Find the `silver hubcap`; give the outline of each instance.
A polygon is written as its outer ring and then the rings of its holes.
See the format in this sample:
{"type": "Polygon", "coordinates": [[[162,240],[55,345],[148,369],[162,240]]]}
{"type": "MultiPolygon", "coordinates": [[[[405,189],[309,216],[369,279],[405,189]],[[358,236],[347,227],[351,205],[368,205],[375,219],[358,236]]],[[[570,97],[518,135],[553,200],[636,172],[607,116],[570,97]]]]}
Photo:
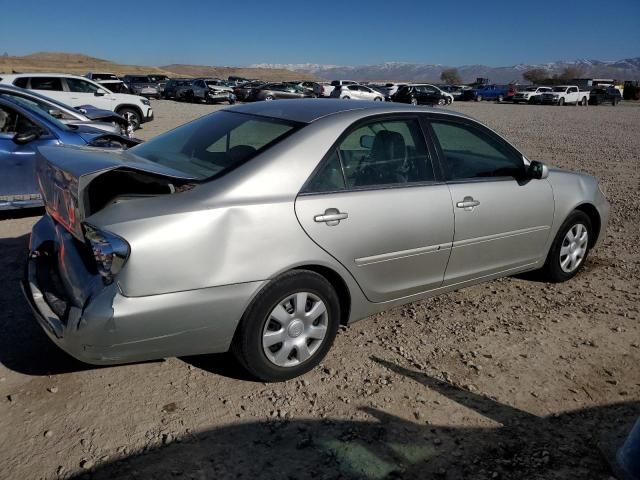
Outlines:
{"type": "Polygon", "coordinates": [[[560,265],[563,271],[567,273],[570,273],[576,270],[583,260],[587,251],[588,243],[588,233],[586,227],[582,224],[575,224],[568,232],[563,240],[560,252],[560,265]]]}
{"type": "Polygon", "coordinates": [[[328,326],[328,313],[325,305],[320,298],[310,292],[298,292],[285,298],[277,304],[268,316],[263,332],[262,341],[264,354],[274,364],[281,367],[291,367],[299,365],[313,356],[321,345],[326,335],[328,326]]]}

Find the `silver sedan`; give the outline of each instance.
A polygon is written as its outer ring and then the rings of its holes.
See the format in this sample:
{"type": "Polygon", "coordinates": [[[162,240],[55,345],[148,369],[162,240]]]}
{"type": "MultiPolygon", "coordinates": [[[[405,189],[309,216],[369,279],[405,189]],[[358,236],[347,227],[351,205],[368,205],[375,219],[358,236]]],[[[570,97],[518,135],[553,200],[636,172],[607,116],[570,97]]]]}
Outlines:
{"type": "Polygon", "coordinates": [[[553,169],[527,158],[495,132],[466,116],[442,110],[372,102],[351,103],[338,100],[298,100],[240,105],[213,113],[124,152],[98,151],[75,147],[41,147],[36,169],[47,212],[33,228],[24,291],[39,321],[52,340],[76,358],[92,364],[112,364],[231,350],[252,375],[266,381],[286,380],[309,371],[328,353],[339,327],[394,306],[520,272],[538,270],[543,278],[555,282],[570,280],[583,266],[590,251],[604,235],[610,208],[595,179],[588,175],[553,169]]]}

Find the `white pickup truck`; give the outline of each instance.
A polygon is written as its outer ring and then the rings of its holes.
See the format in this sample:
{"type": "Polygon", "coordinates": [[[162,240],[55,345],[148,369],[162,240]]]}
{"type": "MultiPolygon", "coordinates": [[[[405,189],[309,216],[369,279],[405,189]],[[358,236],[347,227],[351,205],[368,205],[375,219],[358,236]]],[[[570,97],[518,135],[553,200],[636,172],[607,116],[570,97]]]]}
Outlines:
{"type": "Polygon", "coordinates": [[[542,94],[541,100],[543,104],[552,104],[561,106],[567,104],[587,106],[590,94],[589,91],[581,91],[578,86],[566,85],[562,86],[556,86],[551,89],[553,91],[542,94]]]}

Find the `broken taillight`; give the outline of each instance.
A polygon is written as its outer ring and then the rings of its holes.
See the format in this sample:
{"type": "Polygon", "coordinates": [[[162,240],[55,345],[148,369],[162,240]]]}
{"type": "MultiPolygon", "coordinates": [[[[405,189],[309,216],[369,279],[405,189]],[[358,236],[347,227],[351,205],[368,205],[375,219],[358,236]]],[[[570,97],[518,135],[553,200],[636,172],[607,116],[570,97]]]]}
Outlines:
{"type": "Polygon", "coordinates": [[[83,223],[86,242],[93,254],[99,274],[100,274],[105,285],[111,284],[115,275],[122,269],[128,258],[130,251],[129,244],[122,238],[112,233],[97,228],[87,223],[83,223]]]}

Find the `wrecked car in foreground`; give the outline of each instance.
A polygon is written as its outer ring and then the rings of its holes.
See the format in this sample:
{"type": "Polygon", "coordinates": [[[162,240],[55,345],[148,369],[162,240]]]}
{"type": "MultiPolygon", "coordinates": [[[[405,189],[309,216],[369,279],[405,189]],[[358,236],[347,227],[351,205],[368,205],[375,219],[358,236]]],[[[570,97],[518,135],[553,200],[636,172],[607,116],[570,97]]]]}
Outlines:
{"type": "Polygon", "coordinates": [[[33,227],[24,291],[34,313],[51,339],[72,355],[91,364],[112,364],[231,350],[248,371],[264,381],[286,380],[306,372],[321,361],[331,346],[339,326],[398,305],[518,272],[537,270],[549,281],[566,281],[578,273],[607,226],[609,207],[594,177],[548,168],[539,162],[530,161],[497,134],[469,117],[448,111],[375,102],[350,103],[338,100],[283,100],[230,107],[201,118],[129,150],[113,152],[74,147],[40,148],[36,170],[48,213],[33,227]]]}

